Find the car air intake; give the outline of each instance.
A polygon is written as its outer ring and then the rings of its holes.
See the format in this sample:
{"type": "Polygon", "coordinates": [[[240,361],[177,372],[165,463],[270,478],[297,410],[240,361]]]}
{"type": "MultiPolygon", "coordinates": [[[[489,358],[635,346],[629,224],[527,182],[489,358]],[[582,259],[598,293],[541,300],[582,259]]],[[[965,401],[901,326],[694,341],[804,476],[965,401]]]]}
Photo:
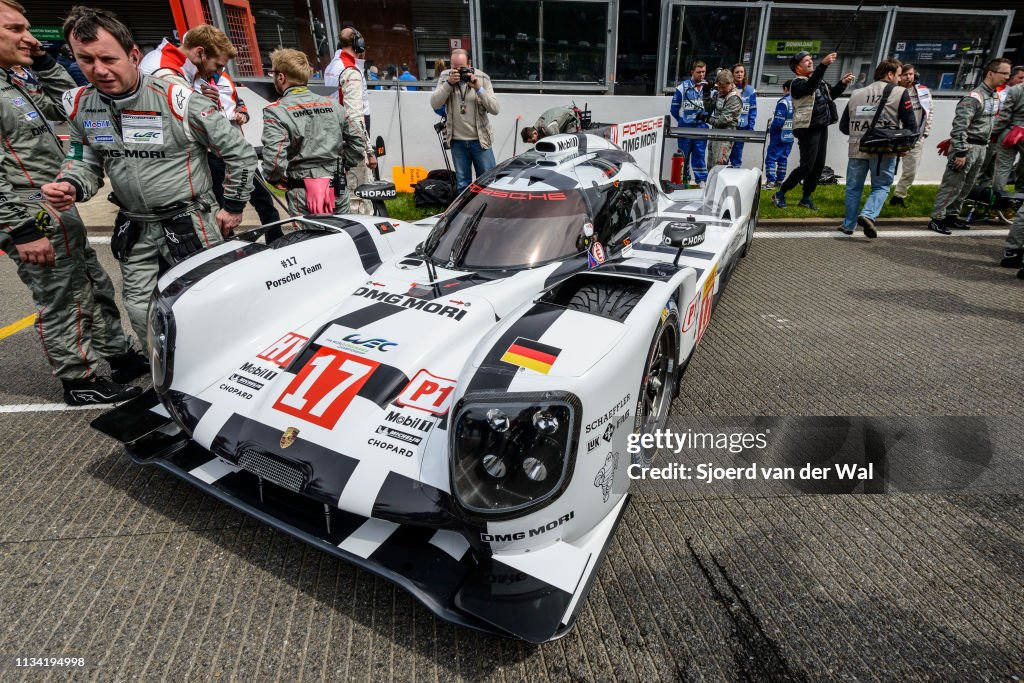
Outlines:
{"type": "Polygon", "coordinates": [[[238,463],[243,469],[255,475],[293,492],[300,493],[306,483],[304,473],[295,466],[281,461],[259,451],[244,447],[241,451],[238,463]]]}

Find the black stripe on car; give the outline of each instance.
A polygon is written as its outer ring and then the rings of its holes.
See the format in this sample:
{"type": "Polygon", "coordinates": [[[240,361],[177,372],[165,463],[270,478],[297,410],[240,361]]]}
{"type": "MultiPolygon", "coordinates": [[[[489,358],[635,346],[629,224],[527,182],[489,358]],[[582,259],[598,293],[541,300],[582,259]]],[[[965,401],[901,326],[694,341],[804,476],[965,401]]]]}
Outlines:
{"type": "Polygon", "coordinates": [[[406,523],[413,519],[425,526],[440,528],[460,528],[463,524],[448,512],[451,508],[451,498],[448,493],[424,483],[392,471],[387,476],[378,493],[371,513],[373,517],[406,523]]]}
{"type": "Polygon", "coordinates": [[[205,278],[223,268],[244,258],[268,249],[264,244],[249,243],[240,246],[205,262],[178,277],[161,292],[161,297],[169,304],[173,306],[174,302],[193,286],[205,278]]]}
{"type": "Polygon", "coordinates": [[[520,337],[539,341],[543,335],[564,312],[563,308],[547,304],[536,304],[505,331],[487,353],[481,365],[472,378],[466,391],[467,395],[474,392],[500,392],[507,391],[520,368],[500,360],[514,341],[520,337]]]}

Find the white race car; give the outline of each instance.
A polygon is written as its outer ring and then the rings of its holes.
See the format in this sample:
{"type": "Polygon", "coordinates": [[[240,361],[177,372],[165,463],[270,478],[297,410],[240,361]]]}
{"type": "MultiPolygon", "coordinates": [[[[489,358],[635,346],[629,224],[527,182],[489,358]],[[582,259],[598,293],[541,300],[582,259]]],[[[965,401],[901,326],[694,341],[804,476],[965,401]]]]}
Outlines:
{"type": "MultiPolygon", "coordinates": [[[[255,241],[265,228],[192,256],[161,277],[149,314],[154,390],[97,418],[93,426],[122,441],[138,464],[155,464],[237,508],[405,588],[440,618],[469,627],[540,643],[563,635],[574,623],[628,500],[630,466],[650,463],[652,451],[625,447],[628,434],[663,428],[681,375],[710,320],[713,306],[739,257],[749,248],[757,216],[759,170],[715,168],[705,189],[667,195],[631,155],[602,136],[584,134],[551,136],[477,180],[440,216],[415,224],[366,216],[314,216],[294,221],[300,228],[268,246],[255,241]]],[[[633,134],[619,126],[615,140],[633,134]]]]}

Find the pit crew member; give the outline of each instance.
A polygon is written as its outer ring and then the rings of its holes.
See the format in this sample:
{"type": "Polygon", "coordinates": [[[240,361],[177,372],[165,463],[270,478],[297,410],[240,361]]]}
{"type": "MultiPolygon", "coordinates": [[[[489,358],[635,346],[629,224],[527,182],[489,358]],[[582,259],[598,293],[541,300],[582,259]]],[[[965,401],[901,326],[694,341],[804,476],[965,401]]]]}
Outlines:
{"type": "Polygon", "coordinates": [[[905,199],[916,176],[923,148],[923,144],[930,131],[933,118],[933,109],[930,89],[920,84],[918,80],[915,68],[912,64],[905,64],[900,79],[900,85],[908,91],[917,123],[917,129],[921,135],[914,147],[907,155],[902,158],[902,169],[900,179],[896,185],[892,197],[888,203],[892,206],[905,206],[905,199]]]}
{"type": "MultiPolygon", "coordinates": [[[[735,64],[732,69],[734,83],[742,98],[743,104],[738,123],[736,127],[739,130],[754,130],[757,116],[757,94],[752,85],[747,82],[745,65],[741,64],[735,64]]],[[[730,154],[729,163],[733,168],[742,166],[743,143],[734,143],[730,154]]]]}
{"type": "Polygon", "coordinates": [[[263,148],[263,172],[270,182],[287,186],[288,209],[294,214],[326,214],[344,211],[346,190],[344,184],[345,167],[354,165],[364,158],[366,139],[349,123],[344,107],[333,99],[313,93],[306,85],[314,72],[305,54],[294,49],[280,48],[271,53],[274,84],[281,97],[264,109],[263,148]]]}
{"type": "MultiPolygon", "coordinates": [[[[691,77],[682,81],[677,87],[673,95],[670,112],[679,127],[690,128],[708,128],[707,124],[698,120],[698,114],[704,111],[704,98],[709,95],[710,86],[705,80],[707,64],[700,60],[694,62],[691,71],[691,77]]],[[[707,179],[706,154],[706,141],[681,138],[677,142],[678,151],[684,155],[693,172],[695,182],[703,186],[707,179]]]]}
{"type": "Polygon", "coordinates": [[[187,87],[139,72],[140,55],[128,28],[109,11],[76,7],[65,20],[64,31],[91,86],[68,91],[62,99],[70,122],[71,145],[56,181],[42,187],[45,198],[59,211],[95,196],[107,176],[121,208],[111,246],[121,264],[124,302],[134,331],[145,339],[149,301],[159,273],[166,267],[220,241],[241,223],[243,207],[249,198],[256,162],[255,151],[218,111],[216,105],[187,87]],[[214,215],[211,210],[215,203],[206,156],[211,149],[227,163],[224,206],[214,215]]]}
{"type": "Polygon", "coordinates": [[[968,229],[968,224],[960,219],[958,215],[962,203],[974,185],[985,159],[987,145],[992,134],[994,121],[999,109],[999,99],[996,89],[1010,77],[1010,61],[1004,58],[996,58],[986,64],[984,81],[958,102],[955,111],[951,134],[948,159],[941,183],[930,218],[929,229],[944,235],[951,235],[951,228],[968,229]]]}
{"type": "Polygon", "coordinates": [[[71,405],[124,401],[142,392],[140,388],[122,385],[148,371],[148,361],[134,349],[124,333],[114,299],[113,286],[86,240],[84,225],[74,207],[62,212],[42,201],[41,182],[58,174],[65,151],[45,120],[63,119],[60,95],[75,84],[70,75],[43,51],[39,42],[30,32],[24,8],[14,0],[0,0],[0,133],[5,143],[0,149],[0,249],[8,253],[16,265],[18,275],[31,292],[36,308],[36,327],[46,357],[56,377],[62,381],[65,402],[71,405]],[[101,356],[108,359],[116,382],[95,372],[101,356]],[[22,67],[23,76],[32,80],[31,85],[12,74],[14,67],[22,67]],[[34,74],[26,69],[31,64],[34,74]]]}
{"type": "MultiPolygon", "coordinates": [[[[346,172],[346,184],[352,190],[361,185],[372,181],[372,170],[377,168],[377,161],[372,143],[369,138],[369,125],[370,113],[366,83],[357,56],[365,52],[365,42],[360,33],[353,27],[347,27],[341,31],[341,48],[338,54],[341,70],[331,69],[333,62],[325,73],[325,85],[338,87],[337,96],[340,103],[344,106],[346,118],[351,129],[365,140],[364,158],[346,172]]],[[[368,215],[373,214],[373,207],[370,201],[359,198],[349,191],[348,198],[347,212],[368,215]]]]}
{"type": "Polygon", "coordinates": [[[558,134],[576,133],[580,131],[579,117],[574,107],[557,106],[544,111],[534,124],[523,128],[521,132],[522,139],[525,143],[532,144],[545,137],[558,134]]]}
{"type": "MultiPolygon", "coordinates": [[[[1019,84],[1007,89],[1007,94],[996,120],[993,133],[998,147],[993,190],[1004,191],[1017,154],[1024,156],[1024,106],[1024,84],[1019,84]],[[1008,148],[1006,142],[1011,135],[1020,141],[1008,148]]],[[[1021,268],[1024,264],[1024,222],[1015,220],[1009,231],[1001,266],[1021,268]]],[[[1017,165],[1015,176],[1017,189],[1024,186],[1024,160],[1017,165]]]]}
{"type": "Polygon", "coordinates": [[[772,189],[776,188],[776,182],[781,183],[786,175],[788,160],[793,144],[793,107],[790,92],[791,80],[787,80],[783,85],[784,95],[777,101],[771,122],[769,126],[769,143],[765,161],[766,189],[772,189]]]}

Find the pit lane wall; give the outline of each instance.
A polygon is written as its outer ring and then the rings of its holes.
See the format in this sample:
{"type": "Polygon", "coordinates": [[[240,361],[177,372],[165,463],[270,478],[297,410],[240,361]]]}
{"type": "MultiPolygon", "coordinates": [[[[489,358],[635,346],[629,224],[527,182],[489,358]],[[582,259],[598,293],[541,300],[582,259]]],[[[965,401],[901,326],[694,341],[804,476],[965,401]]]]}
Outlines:
{"type": "MultiPolygon", "coordinates": [[[[575,103],[579,106],[588,105],[594,122],[617,123],[631,122],[668,114],[671,97],[614,96],[498,93],[500,114],[490,118],[494,131],[493,150],[499,162],[527,149],[516,131],[533,123],[542,112],[553,106],[575,103]]],[[[429,170],[445,167],[433,125],[440,119],[429,106],[429,92],[374,91],[370,90],[371,136],[383,135],[388,153],[382,164],[382,177],[391,177],[391,167],[402,165],[402,146],[406,166],[419,166],[429,170]],[[399,122],[398,102],[401,106],[401,126],[399,122]]],[[[925,144],[916,184],[937,184],[941,179],[946,159],[937,154],[935,144],[949,136],[956,100],[935,100],[932,132],[925,144]]],[[[246,138],[259,146],[262,127],[262,109],[269,102],[252,90],[243,86],[240,91],[252,117],[245,127],[246,138]]],[[[826,164],[834,169],[837,175],[844,176],[847,163],[847,139],[835,125],[830,128],[826,164]]],[[[758,97],[757,130],[766,128],[778,97],[758,97]]],[[[743,166],[761,167],[764,151],[759,145],[747,145],[744,150],[743,166]]],[[[667,150],[662,163],[662,177],[668,178],[671,150],[667,150]]],[[[795,143],[789,159],[789,169],[795,168],[799,160],[799,151],[795,143]]],[[[840,115],[846,106],[847,97],[836,101],[840,115]]],[[[327,92],[324,88],[314,86],[315,90],[327,92]]]]}

